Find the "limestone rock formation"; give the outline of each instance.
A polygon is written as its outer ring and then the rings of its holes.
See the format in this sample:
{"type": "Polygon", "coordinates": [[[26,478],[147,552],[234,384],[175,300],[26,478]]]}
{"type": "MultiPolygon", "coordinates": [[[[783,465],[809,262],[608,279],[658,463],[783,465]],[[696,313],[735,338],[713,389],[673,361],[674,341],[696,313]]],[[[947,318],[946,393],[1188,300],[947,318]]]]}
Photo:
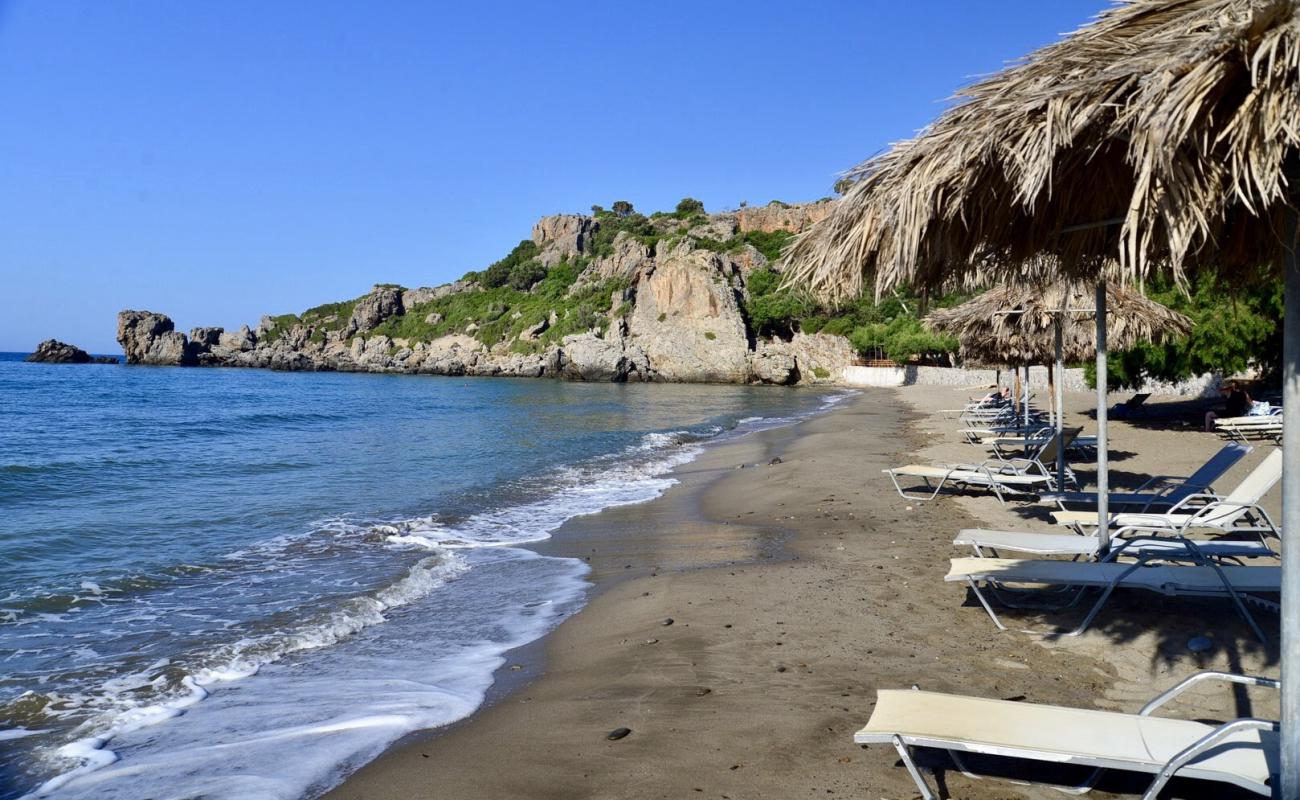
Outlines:
{"type": "Polygon", "coordinates": [[[613,381],[617,382],[647,380],[649,371],[649,364],[645,353],[638,347],[626,347],[622,339],[604,339],[593,333],[566,336],[560,347],[559,376],[570,379],[588,381],[613,381]]]}
{"type": "Polygon", "coordinates": [[[775,383],[792,382],[770,379],[781,375],[780,371],[789,361],[793,361],[796,381],[806,383],[836,383],[840,381],[846,367],[852,364],[854,356],[853,346],[844,337],[833,335],[796,333],[790,341],[759,342],[751,359],[756,377],[765,382],[775,383]]]}
{"type": "Polygon", "coordinates": [[[102,364],[118,364],[118,359],[109,356],[93,357],[85,351],[72,345],[54,339],[50,339],[40,343],[34,352],[27,357],[24,361],[36,363],[81,364],[95,363],[102,364]]]}
{"type": "Polygon", "coordinates": [[[190,351],[185,335],[174,330],[174,322],[165,315],[147,311],[126,310],[119,313],[118,320],[117,340],[123,348],[128,364],[171,365],[183,365],[197,363],[190,351]]]}
{"type": "Polygon", "coordinates": [[[562,214],[544,217],[533,227],[531,236],[532,240],[540,249],[539,261],[547,267],[586,252],[591,237],[599,227],[599,223],[594,218],[582,215],[562,214]]]}
{"type": "Polygon", "coordinates": [[[370,293],[359,299],[354,307],[347,329],[350,332],[364,332],[372,329],[391,317],[404,313],[403,290],[399,287],[383,285],[376,285],[370,293]]]}
{"type": "Polygon", "coordinates": [[[746,382],[749,377],[749,344],[747,331],[738,300],[739,291],[733,283],[738,281],[739,267],[725,255],[692,248],[684,241],[646,273],[637,288],[636,301],[629,323],[630,337],[643,349],[659,379],[671,381],[746,382]]]}
{"type": "Polygon", "coordinates": [[[584,271],[577,285],[593,283],[612,278],[621,278],[631,281],[637,279],[643,271],[653,263],[654,257],[649,246],[625,231],[621,231],[614,239],[612,246],[612,253],[596,260],[584,271]]]}
{"type": "Polygon", "coordinates": [[[738,228],[742,233],[751,231],[772,232],[779,230],[798,233],[829,215],[831,203],[828,199],[814,203],[793,205],[774,202],[766,206],[742,208],[735,212],[738,228]]]}

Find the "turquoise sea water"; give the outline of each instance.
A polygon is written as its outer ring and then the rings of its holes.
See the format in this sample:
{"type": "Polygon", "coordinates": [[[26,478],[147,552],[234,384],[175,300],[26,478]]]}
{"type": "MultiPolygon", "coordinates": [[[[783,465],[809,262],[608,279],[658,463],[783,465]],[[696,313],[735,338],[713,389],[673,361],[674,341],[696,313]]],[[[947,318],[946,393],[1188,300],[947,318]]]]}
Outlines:
{"type": "Polygon", "coordinates": [[[536,639],[580,606],[588,586],[581,561],[537,555],[521,545],[546,538],[569,517],[652,498],[672,484],[671,470],[694,457],[705,443],[814,413],[835,398],[825,393],[754,387],[583,384],[546,381],[20,363],[16,354],[0,356],[0,800],[30,795],[60,798],[293,798],[316,795],[405,733],[458,720],[478,707],[506,650],[536,639]]]}

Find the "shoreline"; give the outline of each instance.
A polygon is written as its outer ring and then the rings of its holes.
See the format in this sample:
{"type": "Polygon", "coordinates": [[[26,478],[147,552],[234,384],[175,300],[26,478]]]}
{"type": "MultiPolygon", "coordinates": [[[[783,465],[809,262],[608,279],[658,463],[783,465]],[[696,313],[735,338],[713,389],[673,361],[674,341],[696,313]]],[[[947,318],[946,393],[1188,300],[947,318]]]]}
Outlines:
{"type": "MultiPolygon", "coordinates": [[[[902,791],[911,784],[905,773],[864,767],[850,734],[868,717],[878,680],[864,676],[864,661],[899,678],[878,685],[916,681],[897,671],[925,655],[926,671],[946,684],[953,677],[940,661],[954,604],[942,599],[900,647],[892,625],[863,611],[884,606],[933,564],[901,558],[897,537],[883,549],[869,541],[908,513],[955,531],[968,518],[958,507],[937,505],[909,513],[873,487],[871,467],[892,463],[917,446],[910,433],[916,418],[891,389],[867,390],[810,419],[721,443],[678,470],[679,483],[654,500],[574,520],[536,550],[591,559],[593,588],[584,607],[540,640],[511,654],[488,701],[465,720],[406,738],[324,795],[335,800],[395,797],[791,797],[795,792],[902,791]],[[864,558],[885,574],[858,588],[864,558]],[[624,726],[633,732],[617,742],[606,740],[607,733],[624,726]],[[783,765],[776,776],[763,765],[770,759],[783,765]],[[674,775],[659,775],[663,763],[673,763],[674,775]],[[821,505],[808,513],[809,490],[821,505]]],[[[946,597],[955,591],[936,580],[931,586],[946,597]]]]}
{"type": "MultiPolygon", "coordinates": [[[[824,391],[824,398],[845,397],[801,418],[794,418],[774,425],[737,434],[729,432],[727,439],[703,441],[700,455],[674,468],[666,476],[677,481],[662,494],[642,503],[607,507],[595,513],[570,518],[547,539],[517,546],[543,555],[584,561],[590,570],[586,577],[589,586],[578,610],[563,619],[562,626],[620,583],[654,575],[663,567],[644,551],[609,548],[602,550],[586,547],[591,544],[615,545],[619,537],[599,532],[609,526],[625,531],[639,508],[665,502],[664,511],[693,521],[699,517],[701,496],[710,484],[739,466],[731,457],[732,448],[761,439],[765,451],[797,437],[798,427],[851,403],[862,390],[840,386],[838,391],[824,391]]],[[[478,716],[546,675],[548,643],[559,626],[541,636],[507,652],[507,660],[496,670],[482,704],[469,715],[442,726],[414,731],[393,742],[376,758],[361,767],[358,772],[400,750],[448,735],[475,722],[478,716]]],[[[790,556],[780,548],[789,531],[774,536],[762,531],[756,557],[777,560],[790,556]]],[[[678,564],[672,569],[706,569],[732,563],[700,561],[692,554],[690,564],[678,564]]],[[[719,546],[743,560],[751,557],[740,542],[719,546]]],[[[745,468],[767,466],[768,456],[745,464],[745,468]]],[[[352,778],[353,773],[320,796],[329,796],[352,778]]],[[[774,387],[807,391],[810,387],[774,387]]]]}
{"type": "MultiPolygon", "coordinates": [[[[799,427],[859,401],[862,389],[839,387],[837,392],[826,392],[826,398],[844,397],[802,418],[751,431],[719,441],[704,442],[702,453],[668,473],[677,482],[661,495],[643,503],[605,508],[597,513],[569,519],[547,539],[520,546],[543,555],[583,560],[591,569],[586,578],[590,585],[579,609],[541,637],[508,652],[506,661],[497,669],[482,704],[468,716],[439,727],[410,732],[393,743],[379,755],[317,797],[334,797],[345,791],[357,775],[375,765],[474,725],[481,716],[546,677],[552,639],[558,630],[620,584],[655,576],[663,566],[650,552],[614,547],[629,541],[600,531],[611,527],[624,532],[637,526],[638,509],[662,504],[659,514],[669,514],[684,522],[702,521],[703,496],[710,485],[734,469],[766,467],[774,452],[799,437],[799,427]],[[751,461],[738,461],[732,456],[749,457],[751,461]],[[587,547],[594,542],[602,547],[587,547]]],[[[711,561],[694,554],[669,569],[710,569],[734,563],[749,563],[755,558],[779,560],[792,557],[781,547],[791,531],[743,531],[737,538],[744,540],[718,546],[733,555],[736,561],[711,561]]],[[[645,535],[631,538],[633,546],[645,542],[645,535]]]]}

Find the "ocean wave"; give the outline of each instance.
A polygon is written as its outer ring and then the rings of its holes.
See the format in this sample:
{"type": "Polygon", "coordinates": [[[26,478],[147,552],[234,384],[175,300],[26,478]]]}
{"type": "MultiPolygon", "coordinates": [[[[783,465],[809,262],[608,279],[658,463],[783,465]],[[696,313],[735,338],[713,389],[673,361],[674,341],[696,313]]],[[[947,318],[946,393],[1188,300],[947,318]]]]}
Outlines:
{"type": "Polygon", "coordinates": [[[179,669],[170,661],[160,661],[137,673],[120,676],[82,693],[43,695],[29,691],[0,712],[11,724],[24,716],[40,715],[46,719],[69,715],[89,716],[72,731],[73,739],[46,755],[58,773],[26,797],[44,797],[76,778],[116,762],[118,757],[107,745],[118,735],[165,722],[207,698],[213,685],[249,678],[262,668],[298,652],[332,646],[369,627],[386,622],[385,613],[418,601],[468,569],[466,561],[452,552],[425,557],[411,567],[403,578],[373,593],[352,598],[336,609],[283,630],[249,637],[195,656],[191,666],[179,669]]]}

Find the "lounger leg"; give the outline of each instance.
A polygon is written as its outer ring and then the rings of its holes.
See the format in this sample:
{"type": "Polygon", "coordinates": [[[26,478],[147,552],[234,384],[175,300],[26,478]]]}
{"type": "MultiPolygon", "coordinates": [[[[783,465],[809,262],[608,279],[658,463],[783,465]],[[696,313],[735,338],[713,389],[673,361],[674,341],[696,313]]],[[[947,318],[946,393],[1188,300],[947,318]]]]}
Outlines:
{"type": "MultiPolygon", "coordinates": [[[[901,487],[897,477],[892,470],[885,470],[889,475],[898,494],[905,499],[915,502],[927,502],[935,499],[943,488],[946,482],[945,477],[928,497],[912,496],[907,494],[901,487]]],[[[921,478],[928,489],[931,485],[928,478],[921,478]]]]}
{"type": "Polygon", "coordinates": [[[1105,589],[1098,600],[1081,623],[1076,629],[1060,635],[1073,637],[1082,634],[1090,625],[1107,601],[1117,586],[1131,573],[1142,566],[1142,562],[1138,562],[1118,575],[1105,589]]]}
{"type": "Polygon", "coordinates": [[[891,738],[894,745],[909,773],[920,791],[923,800],[938,800],[936,794],[930,790],[929,786],[912,758],[910,749],[900,736],[896,735],[891,738]]]}
{"type": "Polygon", "coordinates": [[[1267,644],[1269,640],[1248,609],[1238,593],[1227,578],[1218,564],[1212,561],[1206,561],[1207,565],[1213,568],[1238,609],[1239,613],[1248,623],[1262,643],[1267,644]]]}
{"type": "Polygon", "coordinates": [[[980,590],[975,580],[971,578],[967,579],[969,586],[987,613],[998,628],[1003,631],[1007,630],[1006,626],[1002,623],[980,590]]]}

